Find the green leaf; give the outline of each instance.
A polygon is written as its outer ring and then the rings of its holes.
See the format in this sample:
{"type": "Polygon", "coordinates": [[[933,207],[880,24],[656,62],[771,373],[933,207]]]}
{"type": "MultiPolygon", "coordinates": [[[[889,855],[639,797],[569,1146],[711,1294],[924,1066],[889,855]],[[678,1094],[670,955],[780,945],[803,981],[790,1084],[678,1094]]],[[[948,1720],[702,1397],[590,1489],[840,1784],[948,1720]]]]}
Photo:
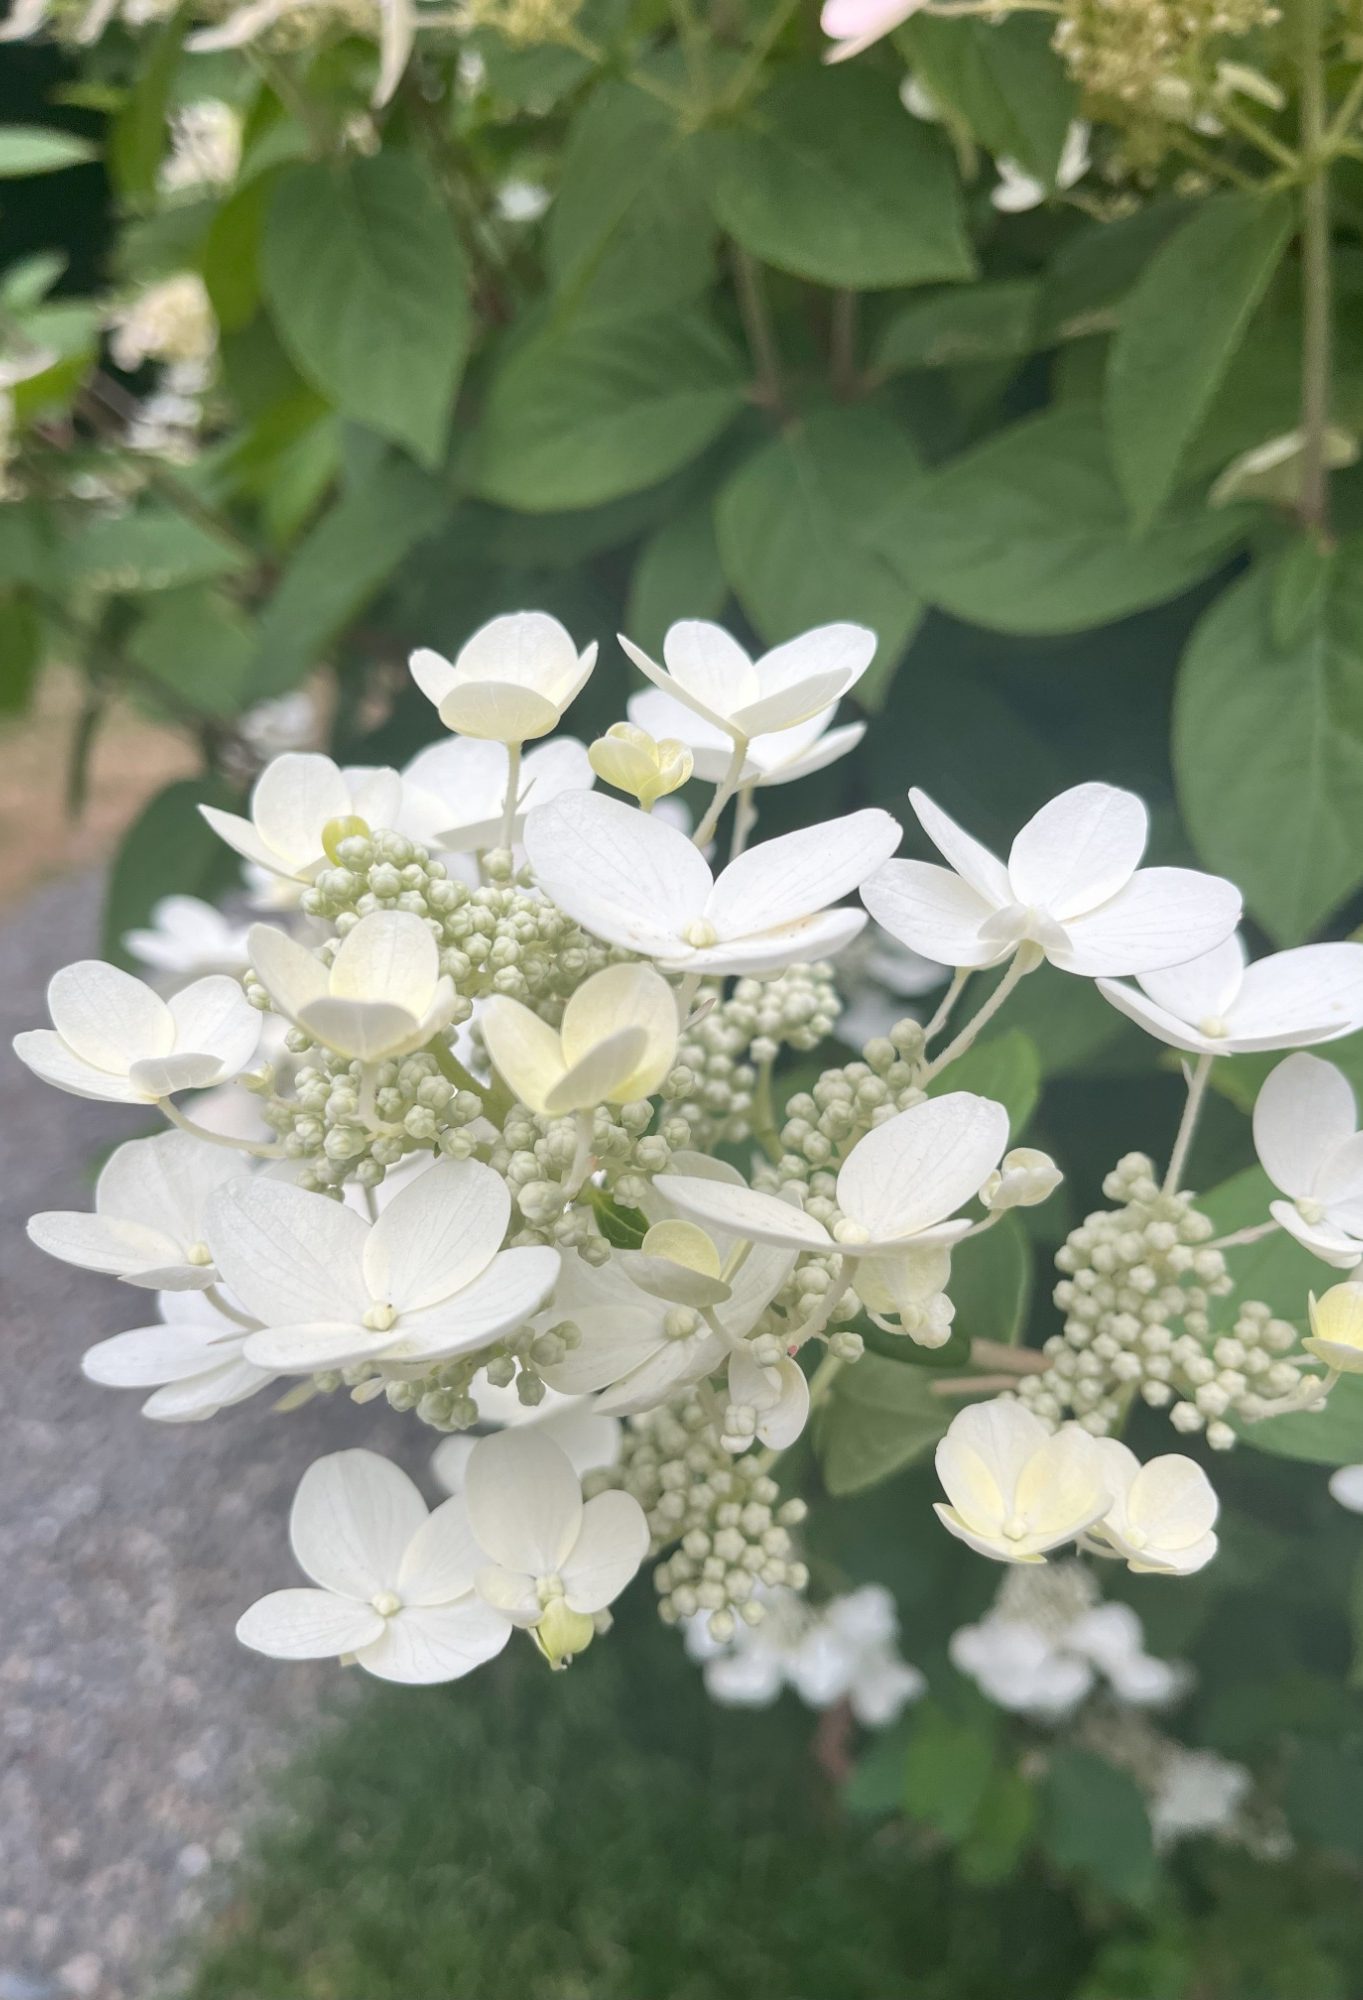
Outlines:
{"type": "Polygon", "coordinates": [[[1176,484],[1183,457],[1213,401],[1295,228],[1295,205],[1285,194],[1269,198],[1231,193],[1201,203],[1188,221],[1154,255],[1123,307],[1107,370],[1106,405],[1114,468],[1137,526],[1150,526],[1176,484]]]}
{"type": "Polygon", "coordinates": [[[1240,884],[1250,910],[1280,945],[1306,939],[1363,879],[1363,540],[1352,540],[1333,552],[1322,587],[1303,598],[1287,639],[1275,630],[1275,605],[1282,565],[1260,564],[1218,599],[1196,627],[1180,669],[1174,712],[1174,759],[1183,816],[1202,859],[1240,884]]]}
{"type": "Polygon", "coordinates": [[[574,120],[563,156],[559,186],[548,216],[545,251],[548,278],[559,308],[578,321],[632,315],[683,304],[705,290],[712,274],[714,229],[695,142],[660,105],[629,84],[609,79],[598,86],[574,120]]]}
{"type": "Polygon", "coordinates": [[[342,411],[382,436],[407,446],[422,465],[434,470],[443,460],[454,398],[472,330],[464,258],[450,217],[431,181],[411,156],[391,151],[371,157],[353,157],[338,165],[310,164],[282,170],[270,206],[262,248],[261,284],[282,338],[301,372],[342,411]]]}
{"type": "Polygon", "coordinates": [[[221,330],[237,333],[249,325],[261,303],[260,256],[267,216],[275,185],[275,176],[267,174],[256,177],[232,194],[218,211],[203,246],[202,273],[221,330]]]}
{"type": "Polygon", "coordinates": [[[1047,1776],[1042,1821],[1042,1842],[1055,1865],[1066,1873],[1076,1875],[1119,1902],[1138,1905],[1148,1900],[1156,1885],[1158,1872],[1149,1819],[1142,1794],[1133,1778],[1093,1752],[1065,1745],[1054,1753],[1047,1776]]]}
{"type": "Polygon", "coordinates": [[[958,1850],[957,1864],[962,1880],[974,1887],[989,1887],[1007,1880],[1016,1870],[1034,1835],[1037,1817],[1037,1793],[1018,1769],[995,1766],[979,1803],[975,1819],[958,1850]]]}
{"type": "Polygon", "coordinates": [[[1181,503],[1146,534],[1135,534],[1109,466],[1099,411],[1091,404],[1042,412],[1010,427],[907,488],[900,502],[873,522],[875,543],[923,597],[967,621],[1008,633],[1048,635],[1072,632],[1113,620],[1180,594],[1216,567],[1241,536],[1244,521],[1231,511],[1212,515],[1198,502],[1181,503]]]}
{"type": "Polygon", "coordinates": [[[128,593],[171,589],[232,574],[247,566],[249,557],[241,550],[171,507],[154,505],[124,516],[86,517],[83,526],[63,547],[63,565],[69,582],[104,593],[128,593]]]}
{"type": "Polygon", "coordinates": [[[966,1240],[954,1249],[948,1291],[956,1309],[952,1338],[987,1339],[1006,1346],[1018,1342],[1027,1317],[1032,1285],[1032,1250],[1020,1219],[1014,1212],[980,1235],[966,1240]]]}
{"type": "Polygon", "coordinates": [[[787,70],[758,102],[747,125],[711,136],[715,210],[722,227],[745,249],[776,268],[831,286],[870,289],[970,278],[975,264],[964,228],[959,189],[948,151],[938,135],[914,123],[902,110],[893,78],[868,67],[850,66],[830,71],[816,67],[787,70]]]}
{"type": "Polygon", "coordinates": [[[911,1817],[932,1826],[953,1844],[968,1836],[985,1802],[994,1770],[996,1729],[994,1716],[964,1718],[951,1715],[937,1702],[928,1700],[916,1709],[905,1761],[902,1798],[904,1809],[911,1817]]]}
{"type": "Polygon", "coordinates": [[[22,594],[0,593],[0,715],[11,717],[22,713],[29,706],[46,650],[46,633],[42,617],[29,597],[22,594]]]}
{"type": "Polygon", "coordinates": [[[1352,1656],[1347,1685],[1356,1691],[1363,1688],[1363,1548],[1359,1549],[1351,1572],[1348,1597],[1349,1620],[1352,1639],[1352,1656]]]}
{"type": "Polygon", "coordinates": [[[946,289],[928,298],[914,300],[889,319],[875,346],[873,372],[887,376],[908,370],[948,368],[1023,358],[1041,344],[1036,336],[1041,282],[1030,277],[987,281],[966,287],[946,289]]]}
{"type": "Polygon", "coordinates": [[[68,131],[21,125],[0,126],[0,178],[20,178],[53,172],[88,163],[98,157],[98,148],[93,142],[68,131]]]}
{"type": "Polygon", "coordinates": [[[258,653],[250,677],[250,698],[255,700],[285,692],[309,673],[337,637],[383,588],[400,562],[446,521],[449,503],[440,486],[400,459],[393,456],[369,479],[351,488],[318,520],[295,551],[260,620],[258,653]]]}
{"type": "Polygon", "coordinates": [[[648,1219],[639,1211],[616,1202],[600,1188],[592,1186],[589,1197],[603,1236],[613,1247],[634,1250],[639,1248],[648,1230],[648,1219]]]}
{"type": "Polygon", "coordinates": [[[745,402],[744,370],[733,346],[700,315],[664,314],[539,334],[511,353],[493,379],[467,471],[479,494],[529,513],[592,506],[646,488],[693,460],[727,426],[745,402]]]}
{"type": "Polygon", "coordinates": [[[935,21],[921,18],[908,30],[916,74],[949,116],[990,152],[1013,158],[1044,183],[1051,183],[1077,104],[1077,89],[1052,49],[1049,23],[1017,17],[993,21],[935,21]]]}
{"type": "Polygon", "coordinates": [[[1118,323],[1118,309],[1138,281],[1150,258],[1187,217],[1186,203],[1172,198],[1154,201],[1125,216],[1089,222],[1063,244],[1052,260],[1045,276],[1041,312],[1043,345],[1112,331],[1118,323]]]}
{"type": "Polygon", "coordinates": [[[188,8],[180,7],[141,44],[134,84],[111,129],[107,148],[111,174],[120,192],[135,199],[151,196],[156,188],[158,168],[166,148],[168,112],[188,19],[188,8]]]}
{"type": "Polygon", "coordinates": [[[219,780],[202,776],[174,782],[155,795],[125,834],[113,862],[104,904],[102,955],[127,969],[135,966],[122,941],[128,931],[148,924],[154,903],[168,894],[190,894],[214,901],[238,876],[239,862],[210,829],[198,811],[199,802],[239,810],[240,796],[219,780]]]}
{"type": "Polygon", "coordinates": [[[200,713],[229,721],[245,703],[256,652],[256,637],[250,619],[222,592],[200,587],[167,592],[153,600],[127,642],[128,655],[155,681],[167,688],[178,700],[200,713]]]}
{"type": "Polygon", "coordinates": [[[857,688],[859,700],[873,708],[882,699],[922,615],[922,603],[871,539],[867,525],[920,480],[920,461],[908,437],[882,414],[864,406],[829,408],[785,429],[744,464],[721,492],[715,515],[719,550],[731,587],[764,640],[775,645],[819,624],[845,619],[870,625],[881,640],[875,665],[857,688]]]}
{"type": "Polygon", "coordinates": [[[946,1430],[956,1406],[931,1392],[932,1370],[909,1367],[869,1352],[837,1375],[827,1399],[815,1416],[814,1443],[828,1493],[839,1497],[864,1490],[928,1455],[946,1430]]]}
{"type": "Polygon", "coordinates": [[[1012,1138],[1016,1143],[1032,1116],[1040,1093],[1042,1072],[1040,1054],[1030,1036],[1018,1028],[1014,1028],[975,1044],[929,1084],[930,1096],[964,1089],[1000,1102],[1008,1111],[1012,1138]]]}
{"type": "Polygon", "coordinates": [[[636,642],[652,653],[660,652],[666,629],[682,618],[718,618],[730,594],[717,547],[712,504],[708,496],[673,515],[645,542],[636,561],[631,580],[626,629],[636,642]]]}

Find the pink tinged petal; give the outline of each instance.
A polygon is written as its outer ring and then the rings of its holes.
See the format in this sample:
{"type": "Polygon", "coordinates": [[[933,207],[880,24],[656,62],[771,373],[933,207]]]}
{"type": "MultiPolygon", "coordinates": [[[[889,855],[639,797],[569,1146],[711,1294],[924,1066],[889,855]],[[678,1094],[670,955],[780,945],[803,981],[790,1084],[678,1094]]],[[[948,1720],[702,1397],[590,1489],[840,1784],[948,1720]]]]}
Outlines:
{"type": "Polygon", "coordinates": [[[70,1050],[83,1061],[112,1075],[125,1076],[133,1059],[167,1055],[176,1044],[175,1022],[170,1010],[151,989],[131,975],[100,961],[82,960],[59,970],[48,984],[47,999],[53,1025],[70,1050]]]}
{"type": "Polygon", "coordinates": [[[656,961],[661,970],[770,977],[793,965],[834,957],[858,936],[868,920],[864,912],[850,908],[841,908],[810,916],[768,932],[740,938],[702,950],[659,954],[656,961]]]}
{"type": "Polygon", "coordinates": [[[819,19],[822,30],[839,45],[825,57],[826,61],[842,61],[872,45],[927,5],[927,0],[828,0],[819,19]]]}
{"type": "Polygon", "coordinates": [[[975,1196],[999,1161],[1010,1137],[1008,1115],[1002,1104],[967,1092],[955,1092],[929,1099],[871,1129],[854,1147],[837,1175],[838,1202],[846,1215],[867,1230],[871,1241],[893,1242],[938,1224],[975,1196]]]}
{"type": "Polygon", "coordinates": [[[739,1239],[766,1242],[797,1249],[827,1249],[833,1241],[823,1224],[776,1196],[739,1185],[697,1177],[666,1174],[656,1177],[655,1190],[678,1214],[728,1232],[739,1239]]]}
{"type": "Polygon", "coordinates": [[[836,820],[784,835],[747,851],[722,872],[706,902],[705,914],[722,942],[771,931],[820,911],[854,889],[887,860],[901,839],[901,829],[891,815],[878,809],[867,809],[836,820]]]}
{"type": "Polygon", "coordinates": [[[524,1246],[498,1252],[486,1270],[457,1293],[424,1309],[403,1312],[383,1353],[395,1361],[448,1359],[474,1350],[528,1322],[544,1305],[556,1283],[560,1262],[559,1251],[546,1246],[524,1246]]]}
{"type": "Polygon", "coordinates": [[[912,860],[891,860],[861,885],[861,899],[873,918],[896,940],[937,963],[958,968],[982,968],[998,964],[1012,952],[1013,942],[998,943],[981,935],[995,907],[952,870],[912,860]]]}
{"type": "Polygon", "coordinates": [[[221,1077],[234,1076],[252,1060],[258,1048],[262,1024],[262,1014],[250,1005],[238,980],[219,974],[196,980],[172,996],[168,1006],[176,1030],[175,1055],[205,1053],[217,1058],[221,1077]]]}
{"type": "Polygon", "coordinates": [[[237,1622],[236,1637],[245,1645],[277,1659],[298,1660],[337,1657],[373,1643],[382,1635],[385,1620],[372,1606],[332,1595],[328,1590],[297,1588],[273,1592],[249,1608],[237,1622]]]}
{"type": "Polygon", "coordinates": [[[569,793],[527,815],[524,844],[537,880],[546,895],[590,932],[648,956],[680,948],[685,927],[702,915],[713,884],[709,867],[689,840],[679,830],[622,802],[593,793],[569,793]]]}
{"type": "Polygon", "coordinates": [[[1161,1010],[1194,1027],[1206,1020],[1227,1020],[1244,983],[1247,953],[1240,935],[1234,933],[1221,944],[1183,964],[1141,975],[1139,984],[1145,995],[1161,1010]]]}
{"type": "Polygon", "coordinates": [[[1325,1060],[1305,1054],[1294,1054],[1275,1067],[1260,1089],[1253,1112],[1253,1136],[1260,1161],[1271,1181],[1282,1193],[1300,1199],[1314,1194],[1316,1176],[1330,1155],[1354,1135],[1357,1125],[1357,1108],[1351,1084],[1341,1070],[1325,1060]]]}
{"type": "Polygon", "coordinates": [[[358,1665],[380,1679],[411,1685],[429,1685],[457,1680],[502,1652],[510,1636],[513,1624],[487,1604],[471,1598],[464,1603],[428,1608],[403,1608],[386,1620],[383,1634],[374,1642],[356,1649],[358,1665]]]}
{"type": "Polygon", "coordinates": [[[298,1325],[318,1321],[353,1322],[360,1320],[371,1299],[364,1282],[362,1258],[368,1226],[359,1215],[328,1198],[267,1177],[229,1183],[212,1198],[207,1215],[207,1239],[223,1278],[248,1312],[266,1326],[298,1325]]]}
{"type": "Polygon", "coordinates": [[[371,1451],[352,1449],[326,1456],[309,1466],[300,1483],[290,1516],[290,1542],[299,1565],[321,1588],[366,1601],[379,1593],[395,1590],[405,1551],[429,1516],[424,1499],[408,1475],[390,1461],[371,1451]]]}
{"type": "Polygon", "coordinates": [[[1108,1002],[1143,1029],[1167,1045],[1188,1053],[1217,1055],[1230,1052],[1226,1039],[1215,1040],[1190,1027],[1184,1019],[1159,1006],[1136,987],[1105,979],[1097,979],[1096,988],[1108,1002]]]}
{"type": "Polygon", "coordinates": [[[584,1503],[577,1540],[560,1567],[566,1599],[571,1609],[588,1615],[611,1604],[635,1576],[649,1549],[650,1535],[646,1517],[637,1500],[622,1491],[607,1491],[584,1503]]]}
{"type": "Polygon", "coordinates": [[[469,1458],[465,1488],[469,1524],[484,1554],[503,1569],[537,1576],[556,1574],[577,1541],[584,1514],[580,1482],[566,1454],[551,1440],[528,1429],[506,1431],[481,1440],[469,1458]]]}
{"type": "Polygon", "coordinates": [[[373,1298],[390,1303],[404,1314],[436,1305],[462,1291],[488,1269],[504,1238],[512,1209],[505,1181],[489,1167],[471,1160],[439,1162],[417,1175],[392,1198],[371,1229],[361,1255],[365,1281],[373,1298]]]}
{"type": "Polygon", "coordinates": [[[350,789],[335,762],[322,754],[286,752],[273,760],[260,775],[251,797],[251,820],[275,867],[298,875],[315,868],[323,855],[322,834],[327,822],[350,815],[352,808],[350,789]]]}
{"type": "Polygon", "coordinates": [[[957,824],[922,791],[914,787],[909,793],[909,801],[924,831],[960,878],[990,905],[1001,906],[1014,902],[1014,895],[1005,864],[957,824]]]}
{"type": "Polygon", "coordinates": [[[1041,809],[1019,832],[1010,851],[1008,870],[1014,899],[1024,905],[1044,907],[1063,923],[1108,901],[1129,882],[1139,865],[1148,839],[1148,815],[1142,801],[1133,793],[1099,783],[1085,783],[1064,792],[1041,809]]]}
{"type": "Polygon", "coordinates": [[[406,1606],[444,1606],[472,1593],[475,1574],[485,1560],[473,1537],[462,1498],[451,1498],[434,1509],[420,1526],[404,1552],[394,1587],[406,1606]]]}
{"type": "Polygon", "coordinates": [[[1229,881],[1197,871],[1173,868],[1151,868],[1137,872],[1125,888],[1097,909],[1066,921],[1070,944],[1066,952],[1047,952],[1054,964],[1078,975],[1118,977],[1176,965],[1211,949],[1234,931],[1242,912],[1241,894],[1229,881]]]}
{"type": "Polygon", "coordinates": [[[111,1072],[95,1067],[73,1053],[59,1034],[52,1030],[32,1030],[17,1035],[13,1042],[14,1053],[40,1079],[67,1093],[90,1099],[111,1102],[144,1103],[153,1101],[157,1094],[133,1082],[128,1074],[111,1072]]]}
{"type": "Polygon", "coordinates": [[[1263,1048],[1329,1040],[1363,1027],[1363,945],[1345,942],[1310,945],[1277,953],[1249,966],[1231,1021],[1237,1045],[1263,1048]]]}

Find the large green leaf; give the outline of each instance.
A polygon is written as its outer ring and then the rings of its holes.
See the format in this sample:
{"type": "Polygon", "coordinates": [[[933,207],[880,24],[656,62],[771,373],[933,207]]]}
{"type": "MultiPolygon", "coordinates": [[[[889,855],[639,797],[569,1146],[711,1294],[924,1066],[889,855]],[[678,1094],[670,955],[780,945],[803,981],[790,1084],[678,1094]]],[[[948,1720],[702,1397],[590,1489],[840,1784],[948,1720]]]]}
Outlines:
{"type": "Polygon", "coordinates": [[[994,154],[1012,157],[1044,183],[1052,180],[1077,103],[1077,89],[1051,46],[1051,23],[1020,16],[993,21],[918,19],[910,29],[916,74],[953,121],[994,154]]]}
{"type": "Polygon", "coordinates": [[[1212,570],[1241,536],[1244,521],[1230,512],[1210,514],[1199,503],[1180,504],[1146,534],[1135,534],[1108,462],[1100,412],[1090,403],[1030,416],[906,488],[899,503],[872,523],[876,543],[921,595],[971,623],[1018,634],[1060,634],[1111,621],[1179,594],[1212,570]]]}
{"type": "Polygon", "coordinates": [[[223,577],[248,566],[250,558],[242,548],[170,506],[154,505],[123,515],[86,516],[83,526],[63,546],[62,561],[68,583],[106,593],[128,593],[164,590],[223,577]]]}
{"type": "Polygon", "coordinates": [[[1141,1790],[1131,1776],[1092,1751],[1065,1744],[1054,1753],[1049,1766],[1041,1828],[1043,1844],[1056,1866],[1077,1876],[1124,1903],[1146,1902],[1157,1884],[1158,1871],[1150,1824],[1141,1790]]]}
{"type": "Polygon", "coordinates": [[[1015,1027],[976,1043],[935,1078],[929,1088],[930,1096],[965,1090],[999,1101],[1007,1108],[1013,1141],[1017,1142],[1031,1117],[1040,1093],[1042,1073],[1041,1058],[1035,1043],[1027,1033],[1015,1027]]]}
{"type": "Polygon", "coordinates": [[[648,487],[697,457],[737,414],[745,399],[744,370],[736,350],[714,326],[698,315],[663,314],[544,332],[513,351],[494,377],[466,471],[477,493],[531,513],[596,505],[648,487]]]}
{"type": "Polygon", "coordinates": [[[729,583],[765,641],[778,644],[817,624],[845,619],[872,626],[881,640],[876,662],[858,688],[858,697],[873,706],[884,696],[895,669],[922,616],[922,602],[868,536],[867,522],[896,502],[920,477],[920,461],[909,439],[892,421],[864,406],[827,408],[788,428],[762,448],[730,479],[715,508],[719,548],[729,583]]]}
{"type": "Polygon", "coordinates": [[[124,836],[112,864],[104,903],[102,949],[103,957],[128,968],[135,964],[122,943],[128,930],[147,925],[154,903],[168,894],[191,894],[215,901],[239,875],[239,861],[213,833],[198,811],[199,803],[239,809],[240,797],[220,780],[203,776],[174,782],[153,797],[124,836]]]}
{"type": "Polygon", "coordinates": [[[250,619],[224,592],[201,586],[162,593],[152,601],[127,641],[127,653],[145,673],[168,690],[176,700],[201,713],[229,721],[241,708],[247,695],[257,645],[250,619]]]}
{"type": "Polygon", "coordinates": [[[1155,254],[1123,307],[1107,370],[1106,407],[1114,468],[1137,526],[1149,526],[1175,486],[1182,460],[1244,336],[1295,226],[1295,204],[1285,195],[1266,198],[1227,193],[1205,202],[1155,254]]]}
{"type": "Polygon", "coordinates": [[[1276,563],[1259,565],[1220,598],[1197,626],[1180,670],[1174,718],[1174,757],[1184,818],[1202,858],[1240,884],[1251,911],[1281,945],[1306,938],[1363,880],[1363,541],[1353,539],[1326,556],[1303,544],[1276,563]]]}
{"type": "Polygon", "coordinates": [[[168,141],[168,113],[188,18],[188,7],[180,6],[141,42],[133,86],[110,131],[107,153],[113,178],[121,194],[142,200],[154,195],[158,170],[168,141]]]}
{"type": "Polygon", "coordinates": [[[711,142],[716,214],[723,228],[753,255],[782,270],[831,286],[869,289],[969,278],[975,267],[964,228],[959,190],[948,150],[938,136],[905,116],[891,76],[856,65],[829,71],[813,67],[788,70],[758,103],[743,126],[713,135],[711,142]]]}
{"type": "Polygon", "coordinates": [[[906,304],[885,326],[876,345],[874,367],[879,375],[927,368],[954,368],[978,363],[1020,359],[1042,344],[1037,331],[1042,282],[1034,277],[991,280],[966,287],[952,287],[906,304]]]}
{"type": "Polygon", "coordinates": [[[960,1336],[966,1341],[983,1338],[1006,1346],[1017,1343],[1025,1323],[1032,1290],[1032,1250],[1020,1218],[1013,1212],[977,1237],[969,1238],[954,1249],[948,1292],[956,1308],[952,1339],[960,1336]]]}
{"type": "Polygon", "coordinates": [[[841,1370],[814,1421],[814,1441],[827,1491],[836,1496],[860,1492],[929,1454],[946,1430],[957,1406],[932,1392],[932,1369],[901,1366],[899,1362],[868,1351],[858,1362],[841,1370]]]}
{"type": "Polygon", "coordinates": [[[696,144],[656,101],[624,82],[608,80],[597,88],[574,120],[563,156],[558,189],[547,220],[546,263],[555,302],[578,320],[633,315],[683,303],[705,290],[711,276],[714,229],[696,144]]]}
{"type": "Polygon", "coordinates": [[[378,434],[407,446],[422,465],[435,468],[443,459],[453,400],[471,333],[464,258],[451,218],[430,178],[410,155],[390,151],[374,156],[290,167],[281,172],[270,206],[262,248],[262,287],[282,338],[302,374],[341,410],[378,434]]]}

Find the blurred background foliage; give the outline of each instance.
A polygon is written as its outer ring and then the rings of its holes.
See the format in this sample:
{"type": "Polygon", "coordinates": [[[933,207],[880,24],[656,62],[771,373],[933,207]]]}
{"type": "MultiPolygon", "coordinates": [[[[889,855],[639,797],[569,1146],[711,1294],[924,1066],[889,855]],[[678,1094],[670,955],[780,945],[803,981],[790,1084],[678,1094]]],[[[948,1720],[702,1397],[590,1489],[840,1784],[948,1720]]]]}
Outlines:
{"type": "MultiPolygon", "coordinates": [[[[0,702],[14,724],[55,671],[79,687],[58,784],[78,815],[102,730],[127,704],[183,741],[186,769],[150,799],[110,861],[105,954],[170,891],[220,895],[233,867],[193,808],[237,802],[274,749],[316,743],[345,763],[401,763],[428,739],[431,714],[404,671],[413,644],[450,652],[497,611],[543,606],[605,655],[568,725],[586,741],[621,715],[629,683],[615,630],[655,650],[674,617],[718,617],[759,646],[835,617],[873,624],[882,649],[858,696],[871,724],[858,754],[764,801],[764,831],[874,801],[899,813],[917,781],[994,846],[1054,791],[1099,776],[1151,801],[1157,860],[1194,859],[1242,884],[1255,949],[1350,933],[1363,917],[1363,274],[1363,16],[1351,1],[1069,1],[992,20],[947,3],[830,70],[813,15],[796,1],[480,0],[463,16],[417,11],[394,62],[392,4],[267,9],[228,49],[190,47],[222,10],[125,4],[92,19],[59,4],[16,11],[0,70],[0,702]]],[[[470,1693],[380,1700],[303,1782],[304,1819],[269,1845],[201,1979],[208,1994],[428,1992],[458,1962],[470,1991],[552,1996],[1061,1993],[1083,2000],[1341,2000],[1363,1987],[1363,1729],[1358,1525],[1324,1495],[1324,1467],[1363,1459],[1363,1398],[1338,1392],[1327,1418],[1279,1421],[1219,1465],[1226,1545],[1213,1569],[1184,1584],[1121,1579],[1154,1650],[1195,1667],[1177,1737],[1253,1770],[1260,1844],[1156,1846],[1141,1772],[1151,1747],[1109,1718],[1050,1732],[993,1708],[947,1660],[949,1634],[984,1609],[998,1579],[932,1522],[924,1458],[945,1421],[930,1372],[876,1352],[845,1377],[799,1473],[843,1498],[816,1513],[820,1583],[886,1578],[933,1694],[882,1738],[821,1749],[852,1816],[834,1821],[801,1714],[714,1716],[672,1640],[647,1623],[530,1703],[523,1662],[470,1693]],[[516,1874],[554,1892],[532,1920],[516,1874]]],[[[962,1333],[1009,1341],[1052,1331],[1047,1262],[1122,1148],[1166,1149],[1182,1093],[1175,1067],[1082,983],[1042,971],[971,1063],[1070,1175],[1059,1198],[958,1261],[962,1333]]],[[[1225,1229],[1263,1213],[1245,1118],[1265,1063],[1230,1060],[1197,1143],[1194,1178],[1225,1229]]],[[[1292,1246],[1264,1245],[1241,1287],[1299,1322],[1315,1267],[1292,1246]]],[[[1363,1083],[1363,1037],[1329,1051],[1363,1083]]]]}

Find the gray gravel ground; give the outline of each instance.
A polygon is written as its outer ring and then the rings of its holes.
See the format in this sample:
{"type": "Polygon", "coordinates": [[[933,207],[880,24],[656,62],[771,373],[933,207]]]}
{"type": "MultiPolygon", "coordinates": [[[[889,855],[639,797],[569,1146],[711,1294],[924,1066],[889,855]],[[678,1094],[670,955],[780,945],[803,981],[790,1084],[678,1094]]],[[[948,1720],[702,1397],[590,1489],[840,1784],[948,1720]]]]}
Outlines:
{"type": "Polygon", "coordinates": [[[377,1442],[389,1413],[324,1404],[284,1419],[257,1402],[200,1425],[163,1427],[139,1416],[140,1395],[95,1388],[79,1375],[79,1354],[95,1339],[154,1317],[151,1295],[53,1262],[26,1242],[23,1223],[34,1210],[89,1206],[91,1161],[104,1147],[145,1127],[138,1114],[65,1096],[38,1083],[8,1053],[14,1031],[47,1023],[42,991],[54,967],[95,950],[99,882],[85,877],[44,890],[0,927],[0,1437],[0,2000],[146,2000],[176,1934],[212,1898],[261,1794],[262,1779],[336,1701],[335,1670],[270,1665],[236,1644],[234,1618],[262,1589],[294,1581],[284,1533],[288,1504],[302,1465],[327,1444],[377,1442]]]}

